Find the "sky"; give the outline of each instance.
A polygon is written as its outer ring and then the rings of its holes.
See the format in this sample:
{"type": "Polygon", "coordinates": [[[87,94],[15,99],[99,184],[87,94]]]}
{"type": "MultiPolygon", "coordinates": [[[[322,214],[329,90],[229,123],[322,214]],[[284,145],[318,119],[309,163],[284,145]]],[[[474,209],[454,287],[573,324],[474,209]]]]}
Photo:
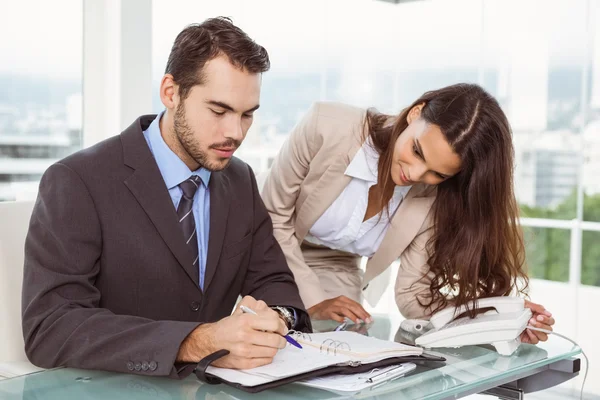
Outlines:
{"type": "MultiPolygon", "coordinates": [[[[585,47],[585,30],[586,0],[421,0],[398,5],[378,0],[162,0],[153,0],[153,68],[161,75],[171,45],[176,35],[185,25],[219,15],[229,16],[252,37],[268,49],[271,56],[273,71],[295,73],[305,70],[313,71],[343,64],[368,71],[387,69],[441,68],[499,64],[528,51],[530,45],[541,49],[541,56],[547,58],[550,65],[573,65],[581,63],[585,47]]],[[[0,0],[4,18],[0,27],[0,73],[9,72],[30,75],[81,79],[83,22],[83,2],[79,0],[0,0]]],[[[596,15],[600,17],[598,0],[590,0],[596,15]]]]}

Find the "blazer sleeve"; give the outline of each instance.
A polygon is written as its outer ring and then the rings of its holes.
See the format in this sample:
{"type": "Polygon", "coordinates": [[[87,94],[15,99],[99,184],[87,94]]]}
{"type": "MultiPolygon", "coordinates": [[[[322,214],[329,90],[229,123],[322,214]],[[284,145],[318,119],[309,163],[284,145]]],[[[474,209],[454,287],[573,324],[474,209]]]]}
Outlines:
{"type": "Polygon", "coordinates": [[[418,299],[425,303],[429,302],[430,297],[429,286],[433,278],[433,273],[429,270],[427,244],[432,235],[431,220],[429,215],[418,233],[410,244],[400,256],[400,264],[395,285],[395,299],[399,310],[405,318],[414,319],[430,319],[432,307],[426,308],[420,305],[418,299]]]}
{"type": "Polygon", "coordinates": [[[302,183],[308,172],[310,163],[316,152],[320,143],[317,133],[319,106],[316,102],[292,131],[276,158],[266,179],[261,193],[264,202],[273,222],[274,235],[281,247],[290,268],[298,285],[302,300],[307,309],[329,298],[321,287],[318,277],[305,262],[300,246],[300,241],[295,232],[296,204],[302,183]]]}
{"type": "Polygon", "coordinates": [[[42,178],[25,245],[24,277],[22,295],[22,324],[26,354],[33,364],[45,368],[62,366],[161,376],[180,377],[175,362],[180,345],[187,335],[198,326],[198,322],[158,321],[135,316],[117,315],[101,307],[101,294],[94,284],[100,273],[100,263],[102,247],[102,231],[93,200],[84,183],[77,173],[66,165],[58,163],[50,167],[42,178]]]}
{"type": "Polygon", "coordinates": [[[296,323],[293,329],[308,332],[312,331],[310,320],[301,300],[296,282],[287,264],[286,259],[278,243],[273,235],[273,224],[259,193],[255,176],[249,166],[249,178],[252,184],[254,211],[254,225],[250,260],[241,296],[250,295],[256,299],[260,299],[271,306],[285,306],[294,308],[296,312],[296,323]]]}

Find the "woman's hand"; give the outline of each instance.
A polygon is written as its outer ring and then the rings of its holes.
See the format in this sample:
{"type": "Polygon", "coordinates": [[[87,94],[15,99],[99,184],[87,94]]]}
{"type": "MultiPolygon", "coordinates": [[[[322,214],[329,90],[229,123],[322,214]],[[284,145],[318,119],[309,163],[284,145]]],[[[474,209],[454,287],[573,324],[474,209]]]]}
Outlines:
{"type": "Polygon", "coordinates": [[[331,319],[339,322],[343,322],[345,316],[358,324],[361,320],[367,323],[373,322],[372,321],[370,314],[363,308],[361,304],[345,296],[338,296],[338,297],[326,300],[313,306],[307,310],[311,318],[317,320],[324,320],[331,319]]]}
{"type": "MultiPolygon", "coordinates": [[[[525,300],[524,306],[532,310],[532,316],[528,323],[528,325],[538,328],[552,331],[552,325],[554,325],[555,321],[550,312],[545,309],[542,305],[525,300]]],[[[540,341],[545,341],[549,338],[547,333],[526,329],[521,335],[521,342],[526,343],[536,344],[540,341]]]]}

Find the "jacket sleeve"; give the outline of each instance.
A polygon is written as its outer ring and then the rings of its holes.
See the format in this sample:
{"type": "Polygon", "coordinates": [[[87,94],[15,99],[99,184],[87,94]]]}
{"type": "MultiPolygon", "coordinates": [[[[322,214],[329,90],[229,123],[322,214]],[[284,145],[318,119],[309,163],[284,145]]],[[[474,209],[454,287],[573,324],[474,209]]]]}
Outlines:
{"type": "Polygon", "coordinates": [[[292,307],[296,312],[296,321],[295,330],[304,331],[311,331],[310,319],[304,307],[300,297],[297,284],[287,264],[286,259],[278,243],[273,235],[273,224],[259,193],[254,173],[250,170],[249,174],[252,184],[254,212],[254,226],[251,250],[251,255],[245,282],[242,291],[242,296],[249,295],[255,298],[265,301],[268,305],[292,307]]]}
{"type": "Polygon", "coordinates": [[[261,194],[264,202],[273,222],[274,235],[281,247],[299,288],[301,298],[307,309],[329,298],[321,287],[318,277],[305,262],[300,246],[300,241],[296,234],[295,228],[296,212],[296,203],[300,192],[300,188],[308,172],[310,163],[318,149],[320,142],[317,131],[318,127],[319,103],[313,105],[308,112],[292,131],[278,154],[266,179],[261,194]]]}
{"type": "Polygon", "coordinates": [[[395,285],[395,299],[399,310],[405,318],[414,319],[428,319],[431,315],[431,307],[425,308],[419,304],[419,299],[423,302],[428,303],[430,298],[429,287],[430,283],[433,278],[433,273],[429,271],[428,261],[429,255],[427,248],[427,243],[431,237],[432,232],[430,215],[425,220],[425,221],[419,232],[410,244],[400,256],[400,264],[395,285]]]}
{"type": "Polygon", "coordinates": [[[33,364],[45,368],[62,366],[161,376],[180,377],[174,364],[180,345],[187,335],[199,325],[195,322],[159,321],[128,315],[117,315],[106,309],[100,307],[101,294],[94,284],[101,271],[102,229],[93,200],[85,184],[76,172],[64,164],[57,163],[50,167],[41,180],[39,193],[32,215],[25,246],[24,278],[22,296],[22,323],[26,354],[33,364]]]}

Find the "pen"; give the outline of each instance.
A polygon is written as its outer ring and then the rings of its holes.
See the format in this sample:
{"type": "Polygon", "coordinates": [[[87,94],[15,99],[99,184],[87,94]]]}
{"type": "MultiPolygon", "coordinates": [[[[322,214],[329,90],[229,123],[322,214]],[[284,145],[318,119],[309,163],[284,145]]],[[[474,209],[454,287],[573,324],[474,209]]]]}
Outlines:
{"type": "Polygon", "coordinates": [[[401,364],[396,367],[387,371],[381,373],[373,376],[367,379],[366,383],[372,383],[384,380],[386,378],[390,375],[394,375],[392,374],[399,369],[402,371],[404,369],[404,365],[401,364]]]}
{"type": "MultiPolygon", "coordinates": [[[[296,341],[288,335],[283,335],[287,342],[298,348],[302,349],[302,346],[296,341]]],[[[241,309],[243,313],[253,314],[254,315],[258,315],[256,312],[249,308],[243,305],[240,305],[240,309],[241,309]]]]}
{"type": "Polygon", "coordinates": [[[333,330],[335,331],[341,331],[345,329],[347,325],[347,321],[342,322],[339,326],[338,326],[333,330]]]}

